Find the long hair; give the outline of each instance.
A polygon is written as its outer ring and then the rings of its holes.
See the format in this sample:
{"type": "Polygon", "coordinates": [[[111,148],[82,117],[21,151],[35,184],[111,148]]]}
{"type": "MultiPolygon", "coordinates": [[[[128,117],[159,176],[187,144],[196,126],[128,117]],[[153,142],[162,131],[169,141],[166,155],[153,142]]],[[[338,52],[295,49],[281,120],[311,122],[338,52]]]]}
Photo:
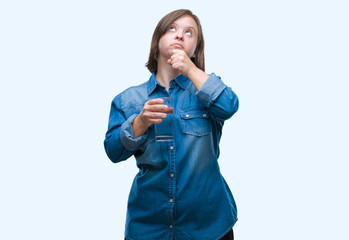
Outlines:
{"type": "Polygon", "coordinates": [[[205,71],[204,47],[204,39],[201,25],[199,20],[197,16],[193,14],[190,10],[186,9],[180,9],[169,13],[162,18],[157,25],[154,31],[152,38],[150,52],[148,60],[146,66],[151,73],[157,71],[157,60],[159,52],[158,44],[161,37],[166,33],[168,29],[173,23],[175,21],[179,18],[186,15],[192,17],[195,21],[197,25],[198,29],[198,35],[196,48],[194,53],[196,58],[192,57],[191,60],[196,66],[203,71],[205,71]]]}

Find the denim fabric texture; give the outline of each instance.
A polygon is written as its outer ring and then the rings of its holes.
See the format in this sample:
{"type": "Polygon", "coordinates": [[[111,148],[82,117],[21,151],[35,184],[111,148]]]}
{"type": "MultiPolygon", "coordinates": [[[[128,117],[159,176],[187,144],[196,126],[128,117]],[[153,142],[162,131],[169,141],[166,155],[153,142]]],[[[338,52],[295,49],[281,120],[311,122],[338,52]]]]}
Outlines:
{"type": "MultiPolygon", "coordinates": [[[[233,229],[231,229],[224,237],[219,240],[234,240],[234,236],[233,229]]],[[[125,237],[124,240],[127,240],[125,237]]]]}
{"type": "MultiPolygon", "coordinates": [[[[114,164],[134,156],[139,172],[135,177],[129,194],[125,230],[125,237],[129,240],[216,240],[220,239],[229,232],[237,221],[237,210],[234,198],[226,182],[221,174],[218,162],[219,152],[219,143],[221,138],[224,121],[230,118],[238,109],[239,101],[232,89],[224,84],[220,77],[212,73],[201,88],[197,90],[189,79],[183,75],[179,75],[170,81],[170,87],[168,91],[157,81],[154,72],[148,81],[138,86],[129,88],[115,97],[112,102],[107,132],[104,141],[104,145],[107,155],[114,164]],[[154,125],[150,126],[145,134],[133,140],[132,123],[148,100],[168,96],[172,98],[174,110],[173,114],[174,124],[174,141],[158,142],[155,139],[154,125]]],[[[233,159],[224,159],[225,162],[233,159]]]]}

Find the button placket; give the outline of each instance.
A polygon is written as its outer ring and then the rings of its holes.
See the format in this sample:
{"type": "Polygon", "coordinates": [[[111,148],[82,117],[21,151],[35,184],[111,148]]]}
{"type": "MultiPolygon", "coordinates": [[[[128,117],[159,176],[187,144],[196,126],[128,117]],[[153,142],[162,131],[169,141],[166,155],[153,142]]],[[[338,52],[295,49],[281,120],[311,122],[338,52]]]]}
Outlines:
{"type": "Polygon", "coordinates": [[[175,203],[176,187],[175,166],[175,161],[176,145],[174,141],[170,141],[167,149],[169,158],[169,182],[168,203],[168,218],[169,222],[168,222],[171,233],[174,231],[175,227],[175,218],[174,220],[175,212],[175,203]]]}

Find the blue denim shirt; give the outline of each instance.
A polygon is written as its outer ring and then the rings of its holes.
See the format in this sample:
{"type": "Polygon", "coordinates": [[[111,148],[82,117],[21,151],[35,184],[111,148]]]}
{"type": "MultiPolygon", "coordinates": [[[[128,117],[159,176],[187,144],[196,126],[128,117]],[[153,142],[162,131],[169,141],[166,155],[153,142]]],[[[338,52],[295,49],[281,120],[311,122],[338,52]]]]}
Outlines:
{"type": "Polygon", "coordinates": [[[219,77],[212,73],[199,91],[194,86],[190,80],[182,74],[170,81],[170,87],[168,91],[157,81],[154,72],[148,81],[138,86],[129,88],[114,98],[112,102],[108,127],[104,143],[106,152],[111,161],[115,163],[125,160],[134,155],[139,171],[134,179],[129,196],[126,223],[125,235],[128,240],[216,240],[224,236],[233,226],[237,220],[237,208],[232,194],[226,182],[221,174],[218,162],[219,152],[219,145],[224,121],[231,117],[238,109],[238,99],[235,93],[223,83],[219,77]],[[174,140],[166,142],[156,142],[154,134],[154,125],[150,126],[145,134],[133,140],[132,123],[147,101],[151,99],[168,96],[172,98],[174,110],[173,116],[174,122],[174,140]]]}

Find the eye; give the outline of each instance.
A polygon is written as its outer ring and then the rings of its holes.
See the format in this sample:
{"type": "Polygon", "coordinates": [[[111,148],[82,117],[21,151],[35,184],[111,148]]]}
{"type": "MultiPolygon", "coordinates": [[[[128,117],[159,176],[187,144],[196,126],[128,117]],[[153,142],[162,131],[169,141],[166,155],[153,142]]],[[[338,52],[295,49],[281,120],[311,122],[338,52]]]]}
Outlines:
{"type": "Polygon", "coordinates": [[[175,31],[175,27],[174,26],[170,26],[169,31],[175,31]]]}
{"type": "Polygon", "coordinates": [[[187,30],[185,33],[186,35],[191,36],[192,36],[192,34],[191,30],[187,30]]]}

